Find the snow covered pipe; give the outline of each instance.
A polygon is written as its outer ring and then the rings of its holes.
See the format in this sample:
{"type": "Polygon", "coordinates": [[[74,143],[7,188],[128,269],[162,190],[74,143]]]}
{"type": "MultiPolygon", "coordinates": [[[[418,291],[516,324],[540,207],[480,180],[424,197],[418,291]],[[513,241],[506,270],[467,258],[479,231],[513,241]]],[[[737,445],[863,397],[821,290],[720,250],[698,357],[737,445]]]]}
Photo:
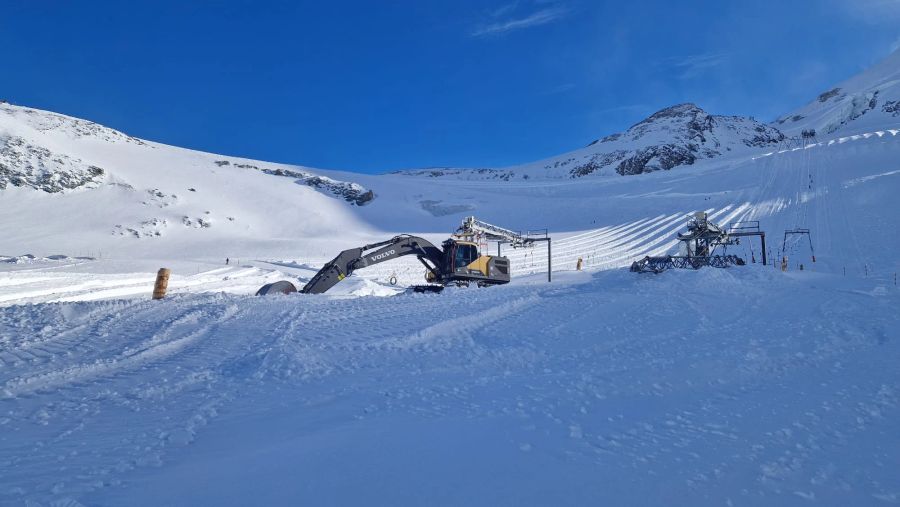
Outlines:
{"type": "Polygon", "coordinates": [[[166,268],[161,268],[158,272],[157,277],[155,283],[152,299],[155,300],[163,299],[165,296],[170,275],[170,269],[166,268]]]}

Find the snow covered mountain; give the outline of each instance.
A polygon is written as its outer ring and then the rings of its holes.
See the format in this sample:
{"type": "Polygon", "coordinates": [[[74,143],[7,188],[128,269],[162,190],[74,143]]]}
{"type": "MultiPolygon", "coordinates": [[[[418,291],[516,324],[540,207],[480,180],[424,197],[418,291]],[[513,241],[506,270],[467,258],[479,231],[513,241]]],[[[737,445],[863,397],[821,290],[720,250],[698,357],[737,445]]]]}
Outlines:
{"type": "Polygon", "coordinates": [[[577,165],[570,170],[569,174],[574,177],[584,176],[614,165],[616,174],[631,175],[660,170],[668,170],[681,165],[691,165],[700,159],[713,159],[734,150],[741,151],[751,148],[771,147],[785,138],[778,130],[764,125],[752,119],[735,116],[723,116],[711,115],[693,104],[680,104],[657,112],[620,134],[613,134],[593,142],[589,146],[602,146],[606,151],[593,154],[589,162],[577,165]]]}
{"type": "MultiPolygon", "coordinates": [[[[0,103],[0,190],[10,187],[28,187],[50,193],[82,187],[95,188],[105,181],[105,170],[95,165],[90,165],[74,155],[84,152],[86,157],[100,160],[118,150],[112,147],[121,144],[129,145],[127,151],[136,158],[155,158],[154,150],[167,147],[154,143],[149,143],[95,123],[55,113],[0,103]]],[[[372,192],[355,183],[336,180],[298,168],[285,168],[279,163],[270,168],[236,161],[235,168],[262,172],[269,175],[293,178],[296,183],[314,188],[356,205],[364,205],[375,198],[372,192]]],[[[131,164],[116,164],[114,174],[110,176],[109,181],[125,184],[131,164]]],[[[227,158],[211,161],[218,167],[232,166],[232,161],[227,158]]]]}
{"type": "MultiPolygon", "coordinates": [[[[554,230],[586,230],[597,224],[598,217],[621,223],[632,220],[649,199],[618,198],[615,208],[601,209],[597,203],[612,187],[629,195],[653,195],[662,173],[707,175],[730,167],[753,172],[765,161],[758,157],[787,146],[785,135],[816,127],[854,102],[853,95],[877,94],[879,112],[872,109],[848,123],[872,132],[900,124],[892,109],[900,60],[897,54],[839,87],[843,90],[811,105],[805,121],[790,122],[790,127],[766,125],[750,118],[713,115],[690,103],[663,109],[621,133],[606,136],[572,152],[517,167],[470,169],[428,169],[381,175],[365,175],[249,160],[188,150],[138,139],[98,124],[54,113],[0,103],[0,253],[12,259],[28,253],[42,258],[54,255],[95,256],[99,254],[167,258],[188,248],[194,256],[256,256],[322,259],[348,243],[383,238],[380,231],[446,235],[465,214],[477,214],[515,228],[549,227],[554,230]],[[543,202],[540,215],[526,217],[516,209],[530,209],[538,202],[543,202]],[[502,185],[503,190],[478,184],[492,182],[502,185]],[[40,225],[22,217],[40,217],[40,225]]],[[[722,174],[718,190],[735,194],[739,179],[722,174]]],[[[828,141],[823,129],[818,140],[828,141]]],[[[720,207],[732,202],[721,198],[720,207]]]]}
{"type": "Polygon", "coordinates": [[[822,93],[808,104],[777,119],[773,124],[790,136],[800,135],[803,130],[814,130],[818,136],[847,135],[876,130],[887,125],[900,125],[900,50],[897,50],[876,65],[822,93]]]}
{"type": "Polygon", "coordinates": [[[713,115],[693,104],[679,104],[659,111],[621,133],[615,133],[594,141],[584,148],[536,162],[505,168],[433,168],[397,171],[401,175],[470,180],[509,180],[543,178],[578,178],[586,176],[633,175],[691,165],[699,161],[750,154],[761,149],[777,147],[789,137],[799,137],[804,130],[816,130],[820,139],[837,134],[848,135],[876,130],[885,126],[900,124],[900,49],[873,67],[821,94],[804,107],[782,116],[768,125],[746,117],[713,115]]]}
{"type": "Polygon", "coordinates": [[[633,175],[691,165],[700,160],[710,160],[726,155],[745,154],[763,148],[777,146],[785,137],[777,128],[760,123],[750,117],[711,115],[696,105],[688,103],[676,105],[659,111],[621,133],[612,134],[592,142],[584,148],[544,160],[506,169],[431,169],[400,171],[396,173],[410,176],[449,177],[459,179],[495,179],[500,180],[544,178],[579,178],[587,176],[633,175]]]}
{"type": "MultiPolygon", "coordinates": [[[[4,218],[4,237],[0,250],[18,255],[35,251],[44,255],[76,250],[85,255],[125,248],[152,254],[155,246],[168,252],[185,239],[197,245],[246,240],[248,244],[256,244],[256,238],[265,237],[276,243],[279,238],[304,236],[352,222],[350,209],[369,205],[376,200],[375,192],[354,181],[350,175],[203,153],[141,140],[92,122],[59,114],[3,103],[0,107],[0,213],[4,218]],[[120,239],[159,239],[156,245],[135,246],[120,239]],[[40,223],[29,223],[27,216],[40,217],[40,223]]],[[[362,223],[353,230],[366,230],[362,223]]]]}

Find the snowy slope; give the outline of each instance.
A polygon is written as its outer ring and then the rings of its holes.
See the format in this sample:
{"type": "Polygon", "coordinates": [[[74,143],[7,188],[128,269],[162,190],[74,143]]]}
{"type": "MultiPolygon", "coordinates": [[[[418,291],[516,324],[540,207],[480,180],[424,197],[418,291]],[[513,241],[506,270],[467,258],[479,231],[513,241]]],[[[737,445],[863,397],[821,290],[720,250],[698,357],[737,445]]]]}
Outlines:
{"type": "MultiPolygon", "coordinates": [[[[90,156],[117,162],[113,157],[116,146],[121,152],[122,144],[153,148],[160,147],[91,122],[63,115],[0,103],[2,134],[0,149],[0,190],[11,186],[28,187],[51,193],[82,187],[95,188],[105,175],[102,168],[95,166],[85,166],[81,159],[72,159],[67,152],[86,153],[90,156]],[[79,145],[82,140],[95,142],[92,146],[79,145]]],[[[375,196],[356,183],[339,181],[296,168],[292,169],[263,167],[238,161],[233,164],[235,168],[259,171],[269,175],[295,178],[297,183],[316,188],[357,205],[364,205],[375,196]]],[[[115,184],[119,179],[134,176],[135,168],[130,164],[116,163],[115,167],[118,178],[113,178],[115,184]]],[[[226,156],[212,162],[218,167],[233,166],[226,156]]],[[[128,154],[134,157],[155,157],[147,151],[133,150],[128,154]]],[[[163,169],[156,169],[149,175],[158,178],[171,176],[163,169]]]]}
{"type": "Polygon", "coordinates": [[[897,50],[884,60],[862,73],[824,92],[806,106],[781,117],[773,124],[787,134],[793,136],[800,135],[803,130],[815,130],[819,136],[846,135],[857,134],[890,127],[900,127],[900,50],[897,50]]]}
{"type": "MultiPolygon", "coordinates": [[[[19,186],[0,191],[0,254],[12,257],[30,253],[39,257],[61,255],[101,258],[103,262],[81,262],[82,271],[120,273],[128,263],[153,272],[153,266],[177,266],[176,278],[219,267],[226,257],[263,270],[280,269],[294,276],[309,276],[311,269],[291,271],[289,266],[319,266],[340,250],[405,232],[423,234],[438,242],[458,225],[462,217],[471,214],[514,229],[550,228],[556,242],[554,266],[571,270],[580,256],[591,266],[608,268],[626,266],[636,258],[675,250],[674,233],[683,226],[686,214],[703,209],[724,224],[743,219],[759,220],[769,234],[773,258],[779,255],[781,231],[797,227],[814,227],[813,241],[823,263],[833,259],[832,269],[865,271],[865,264],[895,263],[893,236],[883,234],[892,227],[890,193],[896,189],[899,136],[895,128],[828,140],[799,149],[764,151],[698,162],[689,172],[663,171],[631,177],[498,181],[462,181],[394,175],[377,176],[319,172],[336,180],[353,180],[378,196],[361,207],[287,179],[236,165],[293,170],[276,164],[234,160],[229,166],[214,163],[228,158],[158,145],[62,137],[72,156],[106,169],[98,186],[52,193],[19,186]]],[[[422,270],[413,260],[370,269],[368,273],[383,281],[396,273],[404,284],[421,283],[422,270]]],[[[547,263],[544,251],[507,251],[517,271],[534,272],[547,263]]],[[[53,285],[37,290],[53,294],[53,285]]],[[[55,265],[55,271],[78,269],[55,265]]],[[[12,291],[5,300],[16,301],[12,291]]],[[[747,245],[742,254],[751,256],[747,245]]]]}
{"type": "MultiPolygon", "coordinates": [[[[801,262],[817,270],[862,275],[867,271],[886,276],[898,269],[895,207],[892,196],[900,190],[900,129],[836,139],[800,149],[767,152],[754,159],[697,166],[690,174],[667,171],[631,178],[564,180],[556,182],[474,182],[408,178],[403,176],[360,176],[361,181],[379,190],[379,198],[360,209],[338,202],[339,209],[350,209],[352,219],[370,232],[355,232],[351,221],[334,225],[335,229],[276,240],[247,231],[244,243],[220,234],[228,244],[205,243],[204,235],[217,229],[186,229],[182,235],[142,238],[113,235],[104,236],[103,259],[67,265],[58,261],[5,263],[11,271],[5,284],[0,276],[0,303],[52,301],[62,298],[93,298],[96,291],[118,289],[107,294],[114,296],[146,294],[146,282],[133,284],[127,292],[116,277],[124,271],[139,268],[142,273],[129,275],[145,281],[160,265],[173,268],[173,283],[248,294],[278,274],[305,279],[340,250],[403,232],[421,233],[437,242],[446,236],[470,213],[517,229],[549,227],[553,239],[553,267],[558,270],[573,270],[580,256],[589,268],[609,269],[625,267],[639,257],[677,251],[676,233],[684,228],[686,217],[696,211],[707,211],[712,219],[724,225],[741,220],[758,220],[768,235],[769,258],[778,258],[783,246],[795,269],[801,262]],[[784,230],[809,227],[817,264],[810,266],[812,250],[797,238],[782,244],[784,230]],[[218,274],[219,284],[194,284],[200,272],[222,268],[226,255],[237,264],[218,274]],[[250,268],[258,270],[241,284],[221,280],[250,268]],[[87,273],[74,280],[73,273],[87,273]],[[443,205],[452,212],[440,212],[443,205]]],[[[386,283],[393,273],[403,286],[423,282],[423,270],[416,260],[380,264],[357,274],[386,283]]],[[[546,268],[545,248],[503,249],[512,262],[514,275],[540,272],[546,268]]],[[[41,237],[49,246],[40,255],[66,252],[74,257],[92,249],[67,235],[41,237]],[[65,245],[77,244],[75,250],[65,250],[65,245]]],[[[761,257],[758,243],[745,242],[732,250],[744,258],[761,257]]],[[[30,249],[5,247],[5,251],[26,252],[30,249]]],[[[21,215],[10,213],[11,220],[22,220],[21,215]]]]}
{"type": "MultiPolygon", "coordinates": [[[[0,105],[0,213],[3,217],[1,252],[10,256],[31,253],[42,256],[77,252],[85,257],[120,252],[124,256],[152,256],[160,250],[167,254],[189,244],[202,256],[207,246],[227,241],[274,244],[301,235],[317,235],[355,222],[348,208],[369,203],[370,192],[355,182],[339,180],[301,168],[213,155],[139,140],[90,122],[52,113],[11,105],[0,105]]],[[[365,231],[365,225],[358,222],[351,230],[365,231]]]]}

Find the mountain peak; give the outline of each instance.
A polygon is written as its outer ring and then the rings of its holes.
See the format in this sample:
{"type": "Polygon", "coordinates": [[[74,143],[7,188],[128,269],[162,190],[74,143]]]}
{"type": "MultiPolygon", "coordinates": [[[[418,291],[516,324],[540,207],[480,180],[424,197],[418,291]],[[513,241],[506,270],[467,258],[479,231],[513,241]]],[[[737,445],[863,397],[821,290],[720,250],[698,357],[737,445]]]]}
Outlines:
{"type": "Polygon", "coordinates": [[[705,111],[694,103],[681,103],[660,110],[654,113],[640,123],[657,120],[658,119],[694,115],[699,113],[706,114],[706,111],[705,111]]]}
{"type": "Polygon", "coordinates": [[[681,103],[659,110],[648,117],[629,128],[627,132],[640,135],[645,133],[649,129],[653,129],[657,124],[670,123],[680,124],[684,123],[689,127],[696,127],[700,123],[711,123],[711,117],[708,113],[694,103],[681,103]]]}

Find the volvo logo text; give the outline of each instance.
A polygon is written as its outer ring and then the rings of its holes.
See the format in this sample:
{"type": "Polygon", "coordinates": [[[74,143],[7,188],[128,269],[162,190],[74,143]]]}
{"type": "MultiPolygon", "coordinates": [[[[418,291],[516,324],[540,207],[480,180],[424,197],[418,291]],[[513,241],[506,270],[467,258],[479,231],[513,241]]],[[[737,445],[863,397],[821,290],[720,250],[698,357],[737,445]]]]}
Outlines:
{"type": "Polygon", "coordinates": [[[375,256],[370,257],[373,262],[377,261],[391,255],[395,254],[395,249],[394,251],[393,249],[375,256]]]}

